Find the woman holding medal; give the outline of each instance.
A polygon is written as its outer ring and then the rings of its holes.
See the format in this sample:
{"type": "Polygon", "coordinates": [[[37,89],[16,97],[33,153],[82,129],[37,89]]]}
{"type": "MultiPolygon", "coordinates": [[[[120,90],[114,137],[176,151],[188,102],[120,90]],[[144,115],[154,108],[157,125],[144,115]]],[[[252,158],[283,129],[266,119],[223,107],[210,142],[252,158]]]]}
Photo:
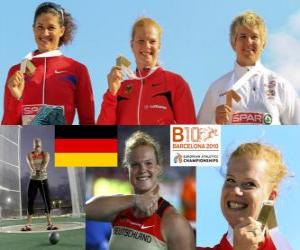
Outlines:
{"type": "Polygon", "coordinates": [[[71,42],[74,36],[75,26],[72,16],[59,5],[51,2],[46,2],[39,5],[35,12],[33,26],[33,32],[38,49],[28,54],[21,64],[13,66],[9,71],[5,88],[4,113],[2,124],[12,125],[17,124],[21,124],[26,125],[30,124],[39,125],[72,124],[77,108],[79,120],[79,124],[94,124],[94,107],[93,94],[89,74],[87,68],[82,64],[70,58],[63,56],[59,48],[71,42]]]}
{"type": "Polygon", "coordinates": [[[126,195],[104,196],[95,197],[88,201],[86,205],[86,215],[88,219],[111,222],[112,224],[112,232],[109,244],[109,250],[115,250],[127,249],[136,250],[178,250],[195,250],[195,241],[192,229],[187,220],[177,212],[175,208],[159,194],[159,177],[162,171],[162,162],[159,144],[149,135],[141,131],[137,131],[130,136],[125,143],[124,162],[130,183],[134,191],[134,195],[126,195]]]}
{"type": "Polygon", "coordinates": [[[274,203],[278,194],[278,187],[281,181],[287,173],[287,169],[283,162],[282,156],[279,151],[270,146],[258,143],[246,143],[240,145],[231,155],[227,164],[227,170],[221,196],[221,206],[222,212],[229,225],[228,232],[224,235],[219,244],[211,248],[198,247],[197,249],[202,250],[274,250],[278,249],[291,250],[289,244],[279,231],[277,225],[274,207],[274,203]]]}
{"type": "MultiPolygon", "coordinates": [[[[137,20],[134,24],[132,29],[131,46],[136,62],[137,68],[135,73],[128,74],[128,80],[124,80],[122,69],[124,66],[120,65],[113,67],[111,71],[108,75],[108,90],[104,95],[100,114],[98,118],[97,124],[101,124],[112,125],[116,124],[121,125],[161,125],[178,123],[181,124],[192,124],[196,123],[194,104],[191,92],[189,86],[180,75],[165,70],[159,65],[158,60],[161,44],[161,39],[162,29],[156,21],[150,18],[144,17],[137,20]]],[[[126,66],[125,71],[129,72],[126,66]]]]}
{"type": "Polygon", "coordinates": [[[263,19],[253,12],[246,12],[241,15],[236,17],[231,24],[230,35],[231,45],[236,54],[236,60],[233,71],[226,74],[214,82],[209,88],[207,92],[198,114],[198,123],[203,124],[300,124],[300,103],[298,98],[296,92],[288,81],[284,79],[277,74],[265,68],[259,61],[266,42],[267,31],[263,19]]]}

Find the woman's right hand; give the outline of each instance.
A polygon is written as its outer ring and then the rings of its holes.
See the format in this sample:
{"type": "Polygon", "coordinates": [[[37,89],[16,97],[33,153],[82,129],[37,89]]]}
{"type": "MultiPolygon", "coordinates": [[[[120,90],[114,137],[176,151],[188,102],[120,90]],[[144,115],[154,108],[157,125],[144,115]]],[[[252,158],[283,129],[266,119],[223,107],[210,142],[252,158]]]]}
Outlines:
{"type": "Polygon", "coordinates": [[[216,107],[215,116],[215,120],[216,124],[225,125],[223,124],[228,124],[230,122],[230,118],[232,110],[232,108],[227,105],[220,105],[216,107]]]}
{"type": "Polygon", "coordinates": [[[135,207],[145,214],[147,216],[151,216],[157,210],[158,206],[158,200],[160,196],[159,191],[159,187],[158,185],[154,187],[154,188],[143,194],[136,194],[135,197],[135,207]]]}
{"type": "Polygon", "coordinates": [[[24,74],[20,71],[16,71],[8,80],[8,81],[7,85],[13,97],[15,97],[18,101],[22,97],[25,85],[24,76],[24,74]]]}
{"type": "Polygon", "coordinates": [[[238,224],[234,227],[233,232],[234,230],[233,250],[256,250],[259,248],[259,244],[264,241],[265,237],[263,232],[262,229],[261,223],[255,220],[251,217],[247,217],[249,218],[243,220],[238,224]]]}
{"type": "Polygon", "coordinates": [[[121,69],[122,68],[118,66],[114,66],[111,70],[109,74],[107,75],[108,85],[110,92],[114,95],[116,95],[121,85],[121,83],[123,80],[123,75],[121,69]]]}

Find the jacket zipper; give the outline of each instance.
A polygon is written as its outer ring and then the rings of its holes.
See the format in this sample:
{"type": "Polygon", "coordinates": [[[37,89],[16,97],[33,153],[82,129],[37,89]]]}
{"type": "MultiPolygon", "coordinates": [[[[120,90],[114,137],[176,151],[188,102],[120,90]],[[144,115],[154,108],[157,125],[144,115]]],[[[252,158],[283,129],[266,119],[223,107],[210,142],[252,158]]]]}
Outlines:
{"type": "Polygon", "coordinates": [[[42,92],[43,90],[42,95],[42,104],[45,104],[45,89],[46,77],[47,65],[47,61],[45,56],[44,61],[44,70],[43,81],[43,85],[42,89],[43,87],[42,92]]]}
{"type": "Polygon", "coordinates": [[[141,85],[139,93],[138,103],[137,110],[137,118],[138,124],[139,126],[141,122],[140,121],[140,111],[141,99],[143,88],[143,79],[141,79],[141,85]]]}

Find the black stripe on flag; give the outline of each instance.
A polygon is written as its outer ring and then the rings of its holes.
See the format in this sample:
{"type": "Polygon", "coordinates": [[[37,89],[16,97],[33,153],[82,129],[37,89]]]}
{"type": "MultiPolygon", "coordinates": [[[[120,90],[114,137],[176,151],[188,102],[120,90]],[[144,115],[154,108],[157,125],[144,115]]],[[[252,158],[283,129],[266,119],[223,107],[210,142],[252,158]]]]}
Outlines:
{"type": "Polygon", "coordinates": [[[102,138],[104,139],[117,138],[117,126],[99,125],[79,125],[81,126],[75,125],[61,125],[59,126],[55,126],[55,138],[59,139],[68,138],[72,139],[73,138],[79,139],[82,138],[102,138]]]}

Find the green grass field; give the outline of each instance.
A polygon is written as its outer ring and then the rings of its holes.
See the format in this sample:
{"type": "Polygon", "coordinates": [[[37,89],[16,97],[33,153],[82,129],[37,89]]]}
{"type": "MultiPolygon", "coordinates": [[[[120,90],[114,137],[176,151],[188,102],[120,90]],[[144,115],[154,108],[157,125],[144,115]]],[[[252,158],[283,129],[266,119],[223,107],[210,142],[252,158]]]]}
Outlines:
{"type": "MultiPolygon", "coordinates": [[[[56,245],[52,245],[49,243],[48,236],[49,232],[33,233],[0,233],[0,250],[64,250],[70,249],[75,250],[81,250],[85,249],[85,233],[84,229],[73,230],[63,231],[59,232],[60,237],[60,241],[56,245]]],[[[84,222],[84,218],[59,217],[53,219],[54,224],[60,222],[84,222]]],[[[20,228],[27,222],[24,220],[12,220],[8,221],[1,221],[1,226],[18,225],[19,223],[20,228]]],[[[45,223],[46,228],[46,223],[45,219],[34,219],[32,223],[45,223]]]]}

